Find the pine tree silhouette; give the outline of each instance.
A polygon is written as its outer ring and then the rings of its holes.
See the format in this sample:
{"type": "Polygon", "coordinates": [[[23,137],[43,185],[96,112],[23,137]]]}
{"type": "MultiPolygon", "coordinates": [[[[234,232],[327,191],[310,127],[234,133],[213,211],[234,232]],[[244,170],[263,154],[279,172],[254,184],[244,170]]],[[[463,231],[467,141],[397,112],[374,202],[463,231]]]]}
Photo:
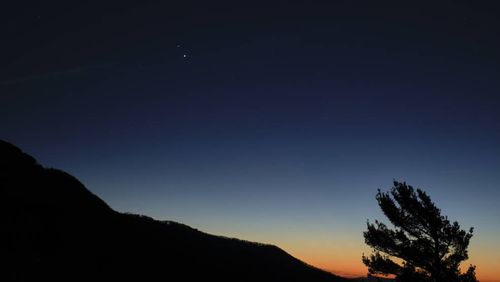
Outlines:
{"type": "Polygon", "coordinates": [[[365,243],[374,250],[371,255],[362,257],[363,263],[368,267],[369,275],[394,275],[397,281],[462,282],[470,282],[477,281],[475,275],[475,266],[471,265],[465,273],[460,273],[459,267],[460,263],[468,258],[468,245],[473,233],[473,227],[467,232],[461,229],[458,222],[450,222],[447,217],[442,215],[440,210],[426,193],[420,189],[415,189],[405,183],[394,181],[394,185],[389,192],[378,191],[376,198],[380,207],[395,228],[391,229],[383,223],[376,220],[374,224],[367,222],[367,231],[363,232],[365,243]]]}

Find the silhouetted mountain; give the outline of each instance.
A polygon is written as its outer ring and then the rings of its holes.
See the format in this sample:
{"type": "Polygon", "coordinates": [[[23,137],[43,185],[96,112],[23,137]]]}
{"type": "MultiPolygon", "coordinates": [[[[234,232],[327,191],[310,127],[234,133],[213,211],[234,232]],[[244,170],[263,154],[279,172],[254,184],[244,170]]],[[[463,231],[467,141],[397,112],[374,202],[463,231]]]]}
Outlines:
{"type": "Polygon", "coordinates": [[[113,210],[103,201],[84,187],[77,179],[60,170],[44,168],[33,158],[7,142],[0,141],[0,168],[2,232],[6,235],[2,241],[1,252],[4,269],[0,275],[1,281],[187,281],[329,281],[342,281],[346,280],[308,265],[275,246],[210,235],[176,222],[155,220],[145,216],[119,213],[113,210]]]}

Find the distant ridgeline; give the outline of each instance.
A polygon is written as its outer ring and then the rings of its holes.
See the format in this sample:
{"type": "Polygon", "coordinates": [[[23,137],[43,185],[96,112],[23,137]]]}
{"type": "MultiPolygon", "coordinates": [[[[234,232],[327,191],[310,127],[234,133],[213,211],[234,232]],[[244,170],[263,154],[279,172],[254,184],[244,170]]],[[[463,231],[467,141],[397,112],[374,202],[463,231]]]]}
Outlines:
{"type": "Polygon", "coordinates": [[[302,281],[306,282],[349,281],[308,265],[275,246],[210,235],[176,222],[155,220],[145,216],[119,213],[113,210],[103,201],[84,187],[76,178],[60,170],[45,168],[38,164],[36,160],[13,145],[0,140],[0,173],[2,230],[3,236],[1,251],[3,266],[0,275],[0,281],[236,281],[274,282],[281,281],[302,281]]]}

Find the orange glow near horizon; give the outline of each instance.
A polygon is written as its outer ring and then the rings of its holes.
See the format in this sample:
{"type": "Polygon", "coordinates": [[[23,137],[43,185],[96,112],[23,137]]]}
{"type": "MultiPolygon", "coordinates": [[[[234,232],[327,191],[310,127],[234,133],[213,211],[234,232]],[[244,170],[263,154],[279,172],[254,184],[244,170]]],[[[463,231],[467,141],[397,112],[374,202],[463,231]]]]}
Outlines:
{"type": "MultiPolygon", "coordinates": [[[[212,233],[218,233],[226,236],[276,245],[291,255],[311,265],[344,277],[365,277],[367,273],[367,268],[361,261],[362,254],[371,254],[371,249],[365,245],[362,236],[362,230],[346,229],[341,231],[329,229],[325,227],[311,226],[307,231],[299,230],[295,227],[282,224],[280,229],[274,229],[270,228],[265,230],[250,229],[243,224],[239,230],[229,229],[225,226],[218,226],[212,230],[208,227],[204,229],[212,233]]],[[[476,265],[476,276],[480,282],[500,282],[500,245],[497,244],[498,240],[495,236],[483,233],[475,233],[469,248],[469,260],[462,262],[462,268],[466,269],[469,265],[476,265]]]]}
{"type": "MultiPolygon", "coordinates": [[[[333,256],[326,258],[314,255],[310,256],[303,255],[298,253],[294,254],[292,251],[291,254],[309,264],[337,275],[350,278],[367,276],[367,268],[361,261],[361,253],[358,254],[357,258],[353,258],[352,254],[343,254],[344,259],[340,258],[337,259],[333,256]]],[[[487,257],[483,257],[482,259],[469,260],[462,263],[461,270],[466,270],[470,264],[476,265],[476,275],[479,281],[484,282],[500,282],[499,275],[498,264],[491,260],[487,257]]]]}
{"type": "Polygon", "coordinates": [[[367,270],[361,261],[361,256],[363,252],[368,253],[369,249],[363,246],[362,242],[356,242],[359,240],[353,240],[353,236],[346,235],[342,236],[337,236],[336,241],[331,238],[325,237],[312,241],[306,243],[302,242],[298,245],[291,245],[287,242],[286,244],[275,242],[292,255],[311,265],[340,276],[352,278],[353,277],[361,277],[366,276],[367,270]]]}
{"type": "MultiPolygon", "coordinates": [[[[319,268],[347,278],[362,277],[367,275],[367,267],[362,263],[361,259],[362,253],[369,254],[371,250],[361,243],[353,243],[346,240],[341,240],[336,244],[331,242],[321,247],[320,244],[308,243],[301,247],[285,245],[281,246],[292,255],[309,264],[319,268]]],[[[484,242],[471,245],[469,253],[470,259],[462,263],[462,270],[466,270],[470,264],[476,265],[476,275],[479,281],[484,282],[500,282],[500,271],[498,267],[498,251],[499,247],[484,242]]]]}
{"type": "MultiPolygon", "coordinates": [[[[343,277],[349,278],[362,277],[367,275],[367,268],[361,262],[351,261],[344,261],[335,265],[330,261],[320,261],[313,258],[309,258],[297,256],[300,259],[309,264],[324,270],[343,277]]],[[[499,282],[500,280],[496,278],[498,277],[493,265],[491,265],[486,269],[482,270],[483,263],[482,265],[476,264],[477,268],[476,273],[478,280],[482,282],[499,282]]],[[[465,269],[469,266],[468,262],[465,262],[462,268],[465,269]]],[[[469,263],[473,264],[472,262],[469,263]]]]}

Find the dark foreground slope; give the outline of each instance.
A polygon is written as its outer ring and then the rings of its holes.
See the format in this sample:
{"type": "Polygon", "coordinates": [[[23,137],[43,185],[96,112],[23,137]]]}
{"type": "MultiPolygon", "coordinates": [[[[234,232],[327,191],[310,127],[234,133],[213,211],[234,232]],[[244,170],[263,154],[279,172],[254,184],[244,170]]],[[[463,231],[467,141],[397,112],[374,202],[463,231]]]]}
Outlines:
{"type": "Polygon", "coordinates": [[[31,157],[9,143],[0,141],[0,198],[2,231],[1,252],[4,270],[0,274],[0,281],[232,281],[343,281],[343,279],[309,266],[274,246],[255,243],[210,235],[178,223],[157,221],[147,217],[115,212],[103,201],[86,189],[76,178],[59,170],[43,168],[31,157]]]}

